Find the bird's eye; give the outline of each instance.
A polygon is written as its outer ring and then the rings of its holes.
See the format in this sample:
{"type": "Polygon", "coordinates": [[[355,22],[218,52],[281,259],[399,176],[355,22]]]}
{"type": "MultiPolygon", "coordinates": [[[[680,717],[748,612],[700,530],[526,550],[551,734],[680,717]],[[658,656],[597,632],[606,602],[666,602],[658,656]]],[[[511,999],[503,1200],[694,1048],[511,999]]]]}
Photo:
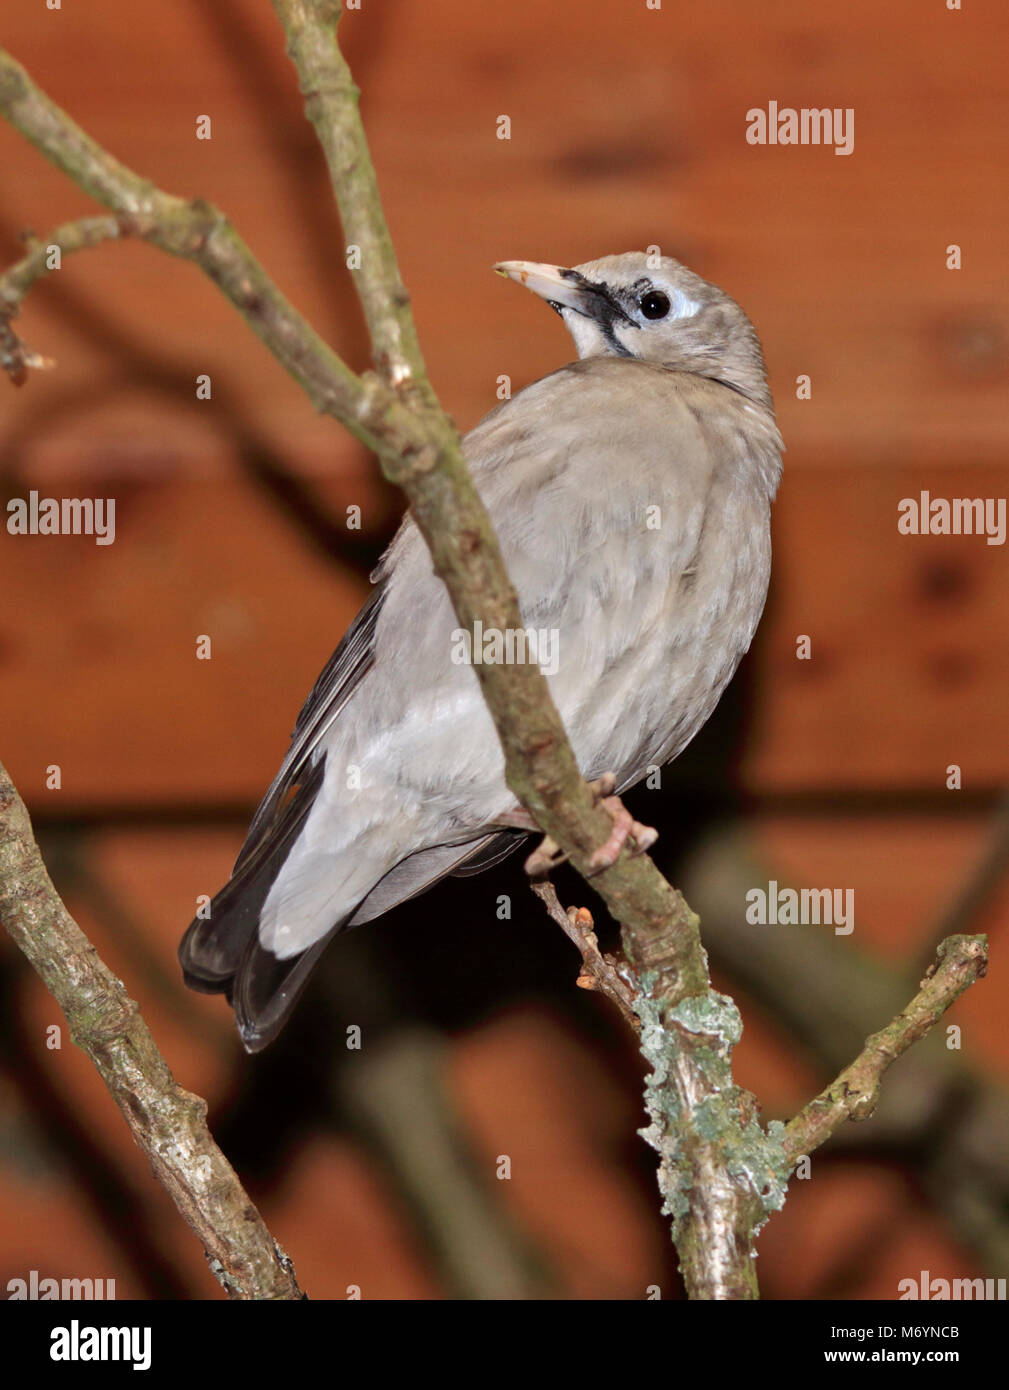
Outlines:
{"type": "Polygon", "coordinates": [[[639,302],[640,309],[645,318],[652,320],[656,320],[666,317],[670,309],[670,301],[667,295],[659,291],[650,291],[643,296],[639,302]]]}

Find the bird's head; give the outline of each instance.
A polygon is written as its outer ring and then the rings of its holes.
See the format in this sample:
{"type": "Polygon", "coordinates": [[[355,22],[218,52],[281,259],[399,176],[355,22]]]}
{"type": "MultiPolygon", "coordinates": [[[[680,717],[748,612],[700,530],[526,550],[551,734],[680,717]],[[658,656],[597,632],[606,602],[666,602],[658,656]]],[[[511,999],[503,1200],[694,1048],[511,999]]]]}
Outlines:
{"type": "Polygon", "coordinates": [[[580,358],[620,355],[719,380],[762,405],[771,405],[762,354],[754,328],[740,306],[724,292],[672,258],[634,252],[600,258],[572,268],[522,261],[501,262],[494,270],[535,292],[560,314],[572,336],[580,358]]]}

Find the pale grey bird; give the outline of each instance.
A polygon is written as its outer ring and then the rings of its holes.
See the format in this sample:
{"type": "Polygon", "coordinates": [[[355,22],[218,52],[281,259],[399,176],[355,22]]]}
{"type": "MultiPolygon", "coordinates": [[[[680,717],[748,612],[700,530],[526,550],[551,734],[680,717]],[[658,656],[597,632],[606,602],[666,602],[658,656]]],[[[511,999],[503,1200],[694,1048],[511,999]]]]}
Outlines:
{"type": "MultiPolygon", "coordinates": [[[[547,635],[537,652],[584,775],[591,780],[612,772],[619,793],[680,753],[708,718],[751,641],[765,601],[770,569],[769,510],[779,481],[782,449],[756,332],[731,297],[672,259],[629,252],[568,268],[517,261],[495,267],[544,299],[562,316],[580,359],[535,382],[492,411],[463,441],[468,465],[489,512],[528,627],[547,635]]],[[[501,827],[518,808],[504,780],[502,752],[474,672],[459,656],[496,653],[474,634],[463,635],[419,530],[408,514],[374,576],[376,587],[321,674],[299,717],[288,754],[257,812],[230,880],[187,931],[179,951],[187,982],[197,990],[228,993],[246,1049],[256,1052],[275,1037],[329,939],[343,928],[372,920],[451,874],[478,872],[502,859],[523,835],[501,827]]],[[[521,659],[521,645],[502,656],[521,659]]]]}

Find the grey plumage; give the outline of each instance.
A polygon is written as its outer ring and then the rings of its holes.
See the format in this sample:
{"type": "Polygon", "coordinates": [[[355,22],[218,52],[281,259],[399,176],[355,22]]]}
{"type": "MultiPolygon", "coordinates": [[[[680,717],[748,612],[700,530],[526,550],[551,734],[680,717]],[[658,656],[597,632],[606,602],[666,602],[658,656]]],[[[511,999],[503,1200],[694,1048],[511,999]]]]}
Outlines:
{"type": "MultiPolygon", "coordinates": [[[[552,303],[572,333],[580,359],[534,383],[491,412],[463,441],[468,464],[492,519],[527,628],[557,631],[560,657],[550,687],[586,778],[612,772],[621,791],[679,753],[702,726],[749,645],[764,604],[770,567],[769,510],[780,477],[780,443],[755,330],[733,299],[668,257],[656,265],[634,252],[567,269],[517,262],[498,267],[552,303]]],[[[230,881],[187,932],[179,951],[187,982],[197,989],[228,992],[247,1050],[256,1051],[276,1036],[326,941],[342,927],[369,921],[451,873],[475,872],[499,860],[523,837],[497,824],[516,804],[504,781],[502,753],[473,670],[451,659],[457,621],[422,538],[408,515],[377,571],[375,590],[321,675],[298,720],[290,750],[253,823],[230,881]]]]}

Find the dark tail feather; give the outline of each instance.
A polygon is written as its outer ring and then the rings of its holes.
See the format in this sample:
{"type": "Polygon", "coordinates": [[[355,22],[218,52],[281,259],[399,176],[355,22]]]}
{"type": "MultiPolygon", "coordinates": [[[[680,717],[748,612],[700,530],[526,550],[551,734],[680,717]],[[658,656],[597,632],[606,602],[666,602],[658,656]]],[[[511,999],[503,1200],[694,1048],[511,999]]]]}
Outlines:
{"type": "Polygon", "coordinates": [[[271,831],[250,847],[248,841],[240,854],[231,879],[213,898],[206,916],[197,916],[190,924],[179,947],[179,957],[186,985],[202,993],[224,993],[235,1008],[240,1031],[248,1051],[258,1050],[277,1033],[295,1000],[289,977],[298,974],[298,993],[325,942],[315,944],[307,953],[288,961],[280,961],[259,946],[259,918],[266,898],[304,824],[323,776],[324,759],[319,760],[280,812],[271,831]],[[278,996],[275,1008],[269,992],[271,987],[278,996]]]}
{"type": "Polygon", "coordinates": [[[330,931],[304,953],[288,960],[280,960],[259,945],[257,931],[250,939],[234,980],[233,995],[228,996],[235,1010],[236,1020],[246,1051],[256,1052],[267,1046],[282,1029],[320,956],[338,931],[388,911],[390,907],[427,890],[450,872],[462,875],[479,872],[502,859],[527,837],[507,831],[478,841],[475,845],[441,847],[415,854],[393,869],[361,904],[353,916],[334,925],[330,931]],[[404,876],[409,868],[415,883],[404,876]],[[385,887],[386,899],[380,897],[385,887]]]}
{"type": "Polygon", "coordinates": [[[321,955],[343,923],[336,925],[322,938],[300,955],[287,959],[279,959],[260,945],[256,935],[249,943],[229,996],[235,1012],[236,1023],[246,1051],[252,1053],[260,1051],[273,1041],[285,1024],[321,955]]]}

